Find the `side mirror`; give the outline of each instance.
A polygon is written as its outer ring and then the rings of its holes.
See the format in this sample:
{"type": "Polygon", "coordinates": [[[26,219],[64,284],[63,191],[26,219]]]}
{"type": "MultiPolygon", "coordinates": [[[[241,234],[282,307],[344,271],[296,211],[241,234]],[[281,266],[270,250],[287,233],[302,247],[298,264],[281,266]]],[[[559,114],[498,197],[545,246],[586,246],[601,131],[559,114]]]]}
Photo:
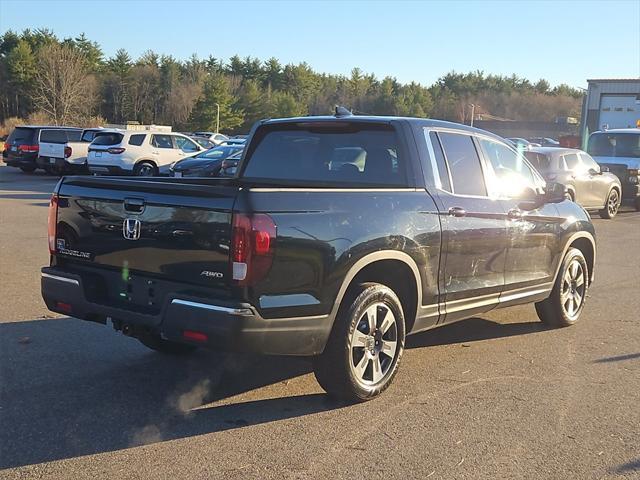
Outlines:
{"type": "Polygon", "coordinates": [[[539,207],[544,204],[544,200],[541,195],[538,194],[534,188],[528,187],[524,187],[520,193],[517,198],[519,201],[518,206],[523,210],[533,210],[539,207]]]}
{"type": "Polygon", "coordinates": [[[566,199],[568,193],[565,185],[560,183],[554,182],[547,182],[545,189],[544,200],[545,203],[560,203],[566,199]]]}
{"type": "Polygon", "coordinates": [[[599,171],[593,168],[590,168],[588,171],[589,175],[592,176],[600,175],[601,173],[601,171],[599,171]]]}

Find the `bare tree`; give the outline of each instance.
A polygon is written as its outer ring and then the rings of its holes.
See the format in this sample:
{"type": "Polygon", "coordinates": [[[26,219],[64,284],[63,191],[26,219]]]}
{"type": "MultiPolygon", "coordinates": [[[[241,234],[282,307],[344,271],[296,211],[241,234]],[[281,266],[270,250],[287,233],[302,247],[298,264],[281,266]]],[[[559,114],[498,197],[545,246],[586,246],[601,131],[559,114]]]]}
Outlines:
{"type": "Polygon", "coordinates": [[[58,125],[82,122],[91,116],[96,102],[96,85],[95,80],[89,71],[84,55],[72,47],[55,44],[51,44],[42,47],[38,53],[38,66],[35,78],[35,91],[33,97],[34,104],[51,118],[54,123],[58,125]]]}

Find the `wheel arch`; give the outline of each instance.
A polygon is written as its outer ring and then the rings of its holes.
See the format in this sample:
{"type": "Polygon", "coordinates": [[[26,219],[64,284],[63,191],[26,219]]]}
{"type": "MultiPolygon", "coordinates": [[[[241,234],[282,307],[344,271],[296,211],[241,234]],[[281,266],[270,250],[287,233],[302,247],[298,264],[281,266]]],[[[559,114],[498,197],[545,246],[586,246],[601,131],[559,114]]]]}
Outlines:
{"type": "Polygon", "coordinates": [[[385,250],[371,253],[358,260],[349,270],[342,283],[330,314],[332,324],[335,320],[344,299],[348,297],[350,291],[357,285],[364,282],[373,282],[385,285],[392,289],[399,298],[402,305],[405,318],[405,325],[407,334],[413,328],[419,307],[422,303],[422,293],[420,275],[416,262],[406,253],[393,250],[385,250]]]}
{"type": "Polygon", "coordinates": [[[587,232],[577,232],[569,238],[564,249],[554,278],[557,278],[558,273],[562,264],[562,261],[570,248],[576,248],[581,251],[585,258],[589,272],[588,278],[589,280],[589,284],[593,283],[595,277],[594,274],[594,268],[596,260],[596,245],[594,237],[587,232]]]}

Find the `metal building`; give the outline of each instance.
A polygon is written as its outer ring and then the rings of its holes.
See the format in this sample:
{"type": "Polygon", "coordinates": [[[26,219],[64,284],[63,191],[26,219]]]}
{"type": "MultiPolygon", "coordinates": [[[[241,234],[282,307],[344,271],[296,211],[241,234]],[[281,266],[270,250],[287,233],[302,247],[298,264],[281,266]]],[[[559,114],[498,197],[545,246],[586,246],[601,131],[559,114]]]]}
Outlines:
{"type": "Polygon", "coordinates": [[[583,142],[587,140],[589,134],[595,131],[605,129],[638,127],[640,120],[640,78],[634,79],[595,79],[587,80],[588,84],[587,94],[584,102],[581,123],[581,131],[583,142]]]}

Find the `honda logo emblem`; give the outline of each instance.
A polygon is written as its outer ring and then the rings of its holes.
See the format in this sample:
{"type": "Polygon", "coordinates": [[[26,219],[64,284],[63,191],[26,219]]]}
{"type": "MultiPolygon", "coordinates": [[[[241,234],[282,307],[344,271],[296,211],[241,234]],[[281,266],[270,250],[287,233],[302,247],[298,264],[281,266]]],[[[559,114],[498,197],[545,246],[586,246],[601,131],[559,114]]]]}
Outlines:
{"type": "Polygon", "coordinates": [[[141,223],[138,219],[132,218],[126,218],[123,223],[123,230],[122,228],[124,238],[128,240],[139,240],[141,233],[141,223]]]}

